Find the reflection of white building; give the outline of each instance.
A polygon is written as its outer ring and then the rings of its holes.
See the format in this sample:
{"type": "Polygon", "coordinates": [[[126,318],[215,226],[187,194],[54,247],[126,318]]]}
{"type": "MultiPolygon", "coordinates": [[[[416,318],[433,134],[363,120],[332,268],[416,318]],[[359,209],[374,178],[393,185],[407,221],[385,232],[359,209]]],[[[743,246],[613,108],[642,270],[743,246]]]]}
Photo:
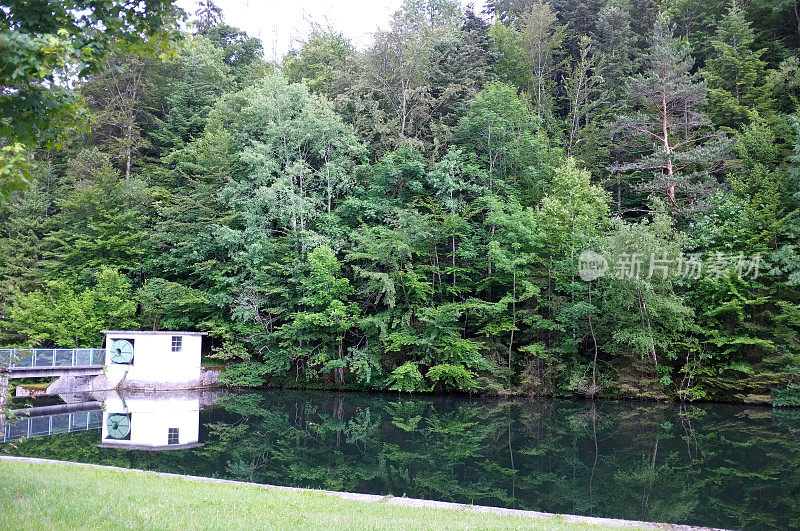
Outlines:
{"type": "Polygon", "coordinates": [[[199,441],[200,407],[200,399],[198,395],[177,395],[173,394],[161,395],[157,393],[123,398],[118,396],[107,397],[104,403],[101,442],[98,446],[102,448],[134,449],[141,450],[164,450],[194,448],[202,445],[199,441]]]}
{"type": "Polygon", "coordinates": [[[202,337],[206,333],[194,332],[144,331],[115,331],[105,330],[106,342],[105,375],[111,388],[120,386],[129,387],[168,389],[183,389],[201,386],[201,357],[202,337]]]}

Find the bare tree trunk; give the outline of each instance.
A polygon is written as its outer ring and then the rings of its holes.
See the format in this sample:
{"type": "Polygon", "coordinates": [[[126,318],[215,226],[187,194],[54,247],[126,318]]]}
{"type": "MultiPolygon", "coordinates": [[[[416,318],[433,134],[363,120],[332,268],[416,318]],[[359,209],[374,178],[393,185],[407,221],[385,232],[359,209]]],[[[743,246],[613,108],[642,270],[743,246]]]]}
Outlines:
{"type": "Polygon", "coordinates": [[[644,299],[640,289],[637,286],[637,296],[640,313],[640,317],[642,325],[647,327],[651,341],[651,351],[655,364],[658,365],[657,355],[655,347],[651,324],[644,299]]]}
{"type": "Polygon", "coordinates": [[[455,299],[456,276],[456,245],[455,234],[452,237],[452,265],[453,269],[452,278],[452,282],[454,290],[453,296],[455,299]]]}
{"type": "MultiPolygon", "coordinates": [[[[588,316],[588,321],[594,348],[594,354],[592,370],[592,384],[590,392],[591,397],[593,398],[597,391],[596,371],[598,355],[598,346],[593,325],[591,313],[588,316]]],[[[592,300],[591,281],[589,284],[589,303],[592,304],[592,300]]]]}
{"type": "Polygon", "coordinates": [[[125,178],[128,179],[130,178],[131,161],[132,151],[132,126],[130,123],[127,127],[126,140],[127,140],[126,155],[126,165],[125,178]]]}
{"type": "Polygon", "coordinates": [[[663,142],[664,149],[667,156],[667,168],[669,179],[666,188],[667,196],[671,204],[676,211],[681,211],[675,200],[675,194],[674,169],[671,155],[672,149],[669,143],[668,122],[669,114],[669,110],[667,106],[666,95],[666,90],[662,94],[662,120],[663,142]]]}
{"type": "Polygon", "coordinates": [[[800,35],[800,2],[796,3],[795,3],[793,7],[796,21],[796,28],[798,32],[798,35],[800,35]]]}
{"type": "Polygon", "coordinates": [[[508,354],[508,366],[509,374],[511,373],[512,357],[512,351],[514,338],[514,334],[516,323],[516,271],[514,267],[513,278],[513,283],[512,316],[512,326],[509,345],[508,354]]]}

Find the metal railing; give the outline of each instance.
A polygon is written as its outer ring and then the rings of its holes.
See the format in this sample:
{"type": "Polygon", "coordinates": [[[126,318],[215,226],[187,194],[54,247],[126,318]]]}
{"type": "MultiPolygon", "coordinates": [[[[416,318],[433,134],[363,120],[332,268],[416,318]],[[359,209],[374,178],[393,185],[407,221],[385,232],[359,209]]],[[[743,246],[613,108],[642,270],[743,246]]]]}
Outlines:
{"type": "Polygon", "coordinates": [[[6,348],[0,350],[0,368],[12,370],[17,369],[45,368],[99,366],[105,364],[105,349],[99,348],[55,349],[16,349],[6,348]]]}
{"type": "Polygon", "coordinates": [[[30,417],[23,417],[9,420],[2,432],[2,442],[17,440],[27,438],[41,437],[65,433],[70,433],[100,428],[102,424],[102,410],[95,410],[30,417]]]}

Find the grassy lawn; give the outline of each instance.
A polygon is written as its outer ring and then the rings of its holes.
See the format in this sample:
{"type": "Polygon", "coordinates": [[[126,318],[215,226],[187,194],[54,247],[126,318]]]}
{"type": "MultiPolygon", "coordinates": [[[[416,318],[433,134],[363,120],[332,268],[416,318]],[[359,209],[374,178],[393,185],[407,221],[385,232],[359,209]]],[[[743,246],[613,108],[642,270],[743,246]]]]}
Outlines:
{"type": "Polygon", "coordinates": [[[315,492],[291,492],[248,485],[206,483],[131,471],[118,471],[69,465],[0,461],[0,526],[4,529],[34,528],[38,529],[91,528],[277,528],[469,528],[577,529],[591,526],[570,524],[557,520],[537,519],[511,515],[484,514],[460,510],[397,506],[379,502],[375,503],[347,500],[315,492]]]}

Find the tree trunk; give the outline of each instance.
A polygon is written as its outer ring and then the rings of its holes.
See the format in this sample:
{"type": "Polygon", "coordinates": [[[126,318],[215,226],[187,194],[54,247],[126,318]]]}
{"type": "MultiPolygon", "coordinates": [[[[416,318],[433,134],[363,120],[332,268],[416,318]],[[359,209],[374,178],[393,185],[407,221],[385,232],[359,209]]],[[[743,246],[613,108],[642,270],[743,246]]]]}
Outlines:
{"type": "Polygon", "coordinates": [[[664,149],[667,156],[667,168],[669,179],[666,188],[667,196],[674,210],[678,211],[682,210],[678,206],[675,200],[675,194],[674,169],[671,155],[672,151],[669,141],[668,124],[669,110],[667,106],[666,95],[666,90],[662,94],[662,120],[663,142],[664,149]]]}
{"type": "Polygon", "coordinates": [[[126,147],[126,168],[125,175],[126,181],[130,176],[131,163],[132,151],[132,124],[127,124],[126,139],[127,140],[126,147]]]}
{"type": "MultiPolygon", "coordinates": [[[[594,355],[592,369],[592,385],[590,391],[591,398],[593,398],[597,391],[596,371],[598,355],[598,346],[594,329],[591,314],[590,312],[587,318],[594,347],[594,355]]],[[[592,300],[591,281],[589,284],[589,303],[592,304],[592,300]]]]}

